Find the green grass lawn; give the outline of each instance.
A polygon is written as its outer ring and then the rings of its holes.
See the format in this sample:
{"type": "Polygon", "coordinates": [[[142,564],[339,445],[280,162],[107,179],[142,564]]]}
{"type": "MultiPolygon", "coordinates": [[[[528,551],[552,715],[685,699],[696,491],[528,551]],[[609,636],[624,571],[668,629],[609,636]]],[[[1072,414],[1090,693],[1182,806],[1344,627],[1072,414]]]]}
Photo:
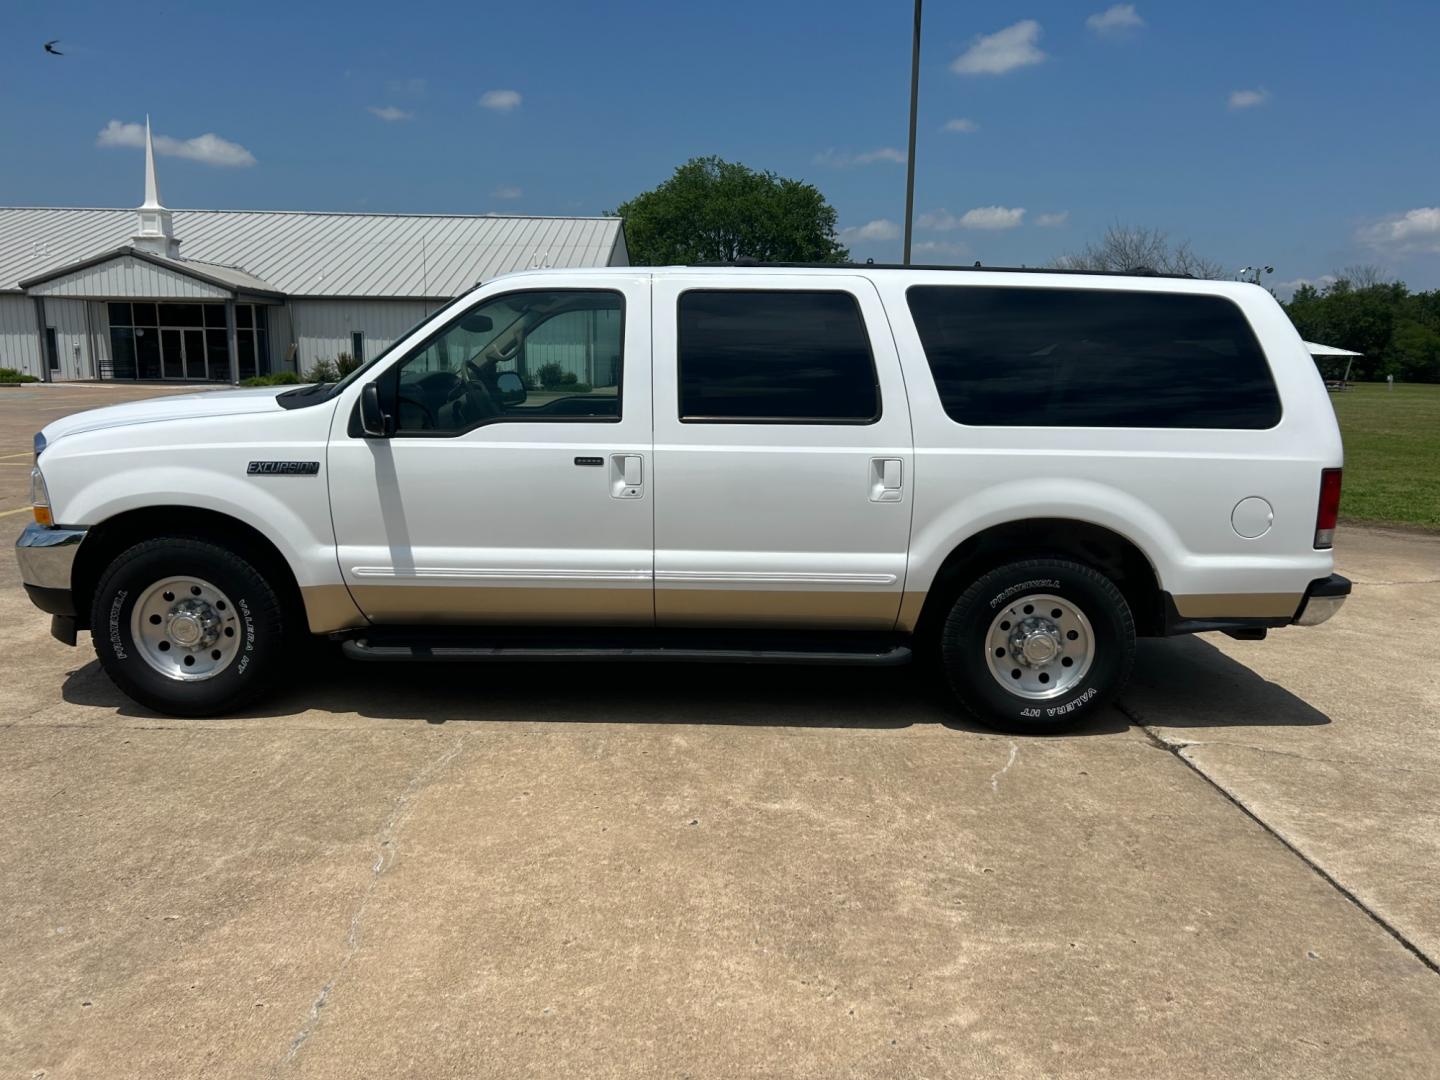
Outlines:
{"type": "Polygon", "coordinates": [[[1383,384],[1354,384],[1351,390],[1330,395],[1343,434],[1345,461],[1341,508],[1342,520],[1398,524],[1440,529],[1440,385],[1396,385],[1392,392],[1383,384]]]}

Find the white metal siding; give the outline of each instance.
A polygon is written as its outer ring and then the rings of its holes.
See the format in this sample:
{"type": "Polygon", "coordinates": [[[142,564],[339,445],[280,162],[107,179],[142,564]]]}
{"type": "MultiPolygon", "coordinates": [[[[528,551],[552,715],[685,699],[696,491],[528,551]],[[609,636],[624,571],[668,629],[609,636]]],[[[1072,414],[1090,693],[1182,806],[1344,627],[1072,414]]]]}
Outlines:
{"type": "Polygon", "coordinates": [[[295,300],[290,303],[292,338],[275,338],[272,347],[277,357],[283,358],[290,340],[294,340],[298,346],[297,359],[298,369],[303,372],[319,360],[334,360],[341,352],[351,352],[351,332],[364,332],[366,357],[370,358],[402,336],[439,304],[420,301],[395,301],[355,300],[349,301],[295,300]]]}
{"type": "Polygon", "coordinates": [[[43,376],[41,365],[39,337],[36,327],[34,301],[27,296],[12,294],[0,294],[0,367],[9,367],[30,375],[43,376]]]}
{"type": "Polygon", "coordinates": [[[58,299],[52,298],[44,299],[46,325],[55,327],[60,366],[50,377],[56,381],[95,378],[97,374],[93,362],[87,317],[87,302],[80,300],[58,299]]]}
{"type": "Polygon", "coordinates": [[[126,255],[34,285],[30,290],[31,294],[48,297],[116,297],[158,299],[225,300],[230,295],[228,291],[147,261],[126,255]]]}

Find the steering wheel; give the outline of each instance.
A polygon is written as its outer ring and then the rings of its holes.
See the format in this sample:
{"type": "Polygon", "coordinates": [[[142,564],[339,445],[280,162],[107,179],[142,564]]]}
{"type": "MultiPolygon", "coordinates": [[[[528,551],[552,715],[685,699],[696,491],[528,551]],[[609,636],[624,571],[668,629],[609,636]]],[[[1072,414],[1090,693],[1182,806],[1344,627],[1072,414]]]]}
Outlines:
{"type": "Polygon", "coordinates": [[[456,399],[463,397],[467,422],[472,423],[502,415],[502,412],[489,385],[482,368],[471,358],[463,362],[467,377],[460,381],[452,393],[456,399]]]}

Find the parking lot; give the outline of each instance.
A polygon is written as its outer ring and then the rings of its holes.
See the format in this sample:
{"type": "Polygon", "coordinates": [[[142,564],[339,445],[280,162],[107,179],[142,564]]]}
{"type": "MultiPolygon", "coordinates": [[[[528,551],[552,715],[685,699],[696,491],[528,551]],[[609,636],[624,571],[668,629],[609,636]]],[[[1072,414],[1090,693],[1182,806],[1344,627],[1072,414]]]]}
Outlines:
{"type": "MultiPolygon", "coordinates": [[[[60,646],[21,590],[13,557],[0,557],[0,941],[0,1075],[21,1077],[764,1076],[1084,1076],[1411,1077],[1440,1075],[1440,666],[1434,641],[1440,598],[1440,536],[1342,527],[1336,557],[1356,593],[1331,624],[1242,643],[1220,636],[1142,641],[1133,686],[1097,725],[1061,739],[1016,739],[967,725],[913,671],[643,666],[368,666],[317,656],[282,695],[232,719],[180,720],[146,714],[111,687],[89,649],[60,646]]],[[[31,432],[62,413],[167,390],[59,385],[0,391],[0,528],[16,534],[25,521],[31,432]]]]}

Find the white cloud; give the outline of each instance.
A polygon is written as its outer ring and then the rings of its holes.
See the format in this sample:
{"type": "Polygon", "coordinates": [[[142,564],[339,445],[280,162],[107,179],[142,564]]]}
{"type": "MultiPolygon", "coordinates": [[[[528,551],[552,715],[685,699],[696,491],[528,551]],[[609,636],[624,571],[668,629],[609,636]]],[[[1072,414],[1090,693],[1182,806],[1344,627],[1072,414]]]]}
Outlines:
{"type": "Polygon", "coordinates": [[[496,89],[485,92],[479,99],[477,103],[480,107],[501,112],[507,112],[519,107],[522,101],[522,96],[518,91],[511,89],[496,89]]]}
{"type": "Polygon", "coordinates": [[[1086,20],[1086,26],[1095,33],[1107,36],[1117,36],[1142,27],[1146,24],[1136,11],[1134,4],[1121,3],[1113,5],[1102,12],[1090,15],[1086,20]]]}
{"type": "Polygon", "coordinates": [[[1010,208],[998,206],[972,208],[960,217],[960,227],[972,229],[999,230],[1014,228],[1020,225],[1026,212],[1024,208],[1010,208]]]}
{"type": "Polygon", "coordinates": [[[832,148],[815,155],[814,162],[819,165],[841,168],[868,165],[883,162],[902,164],[906,163],[906,154],[902,151],[888,146],[871,151],[854,154],[838,151],[832,148]]]}
{"type": "MultiPolygon", "coordinates": [[[[256,159],[248,149],[212,133],[207,133],[188,139],[178,139],[163,135],[154,135],[155,153],[165,156],[179,157],[221,167],[248,167],[256,164],[256,159]]],[[[125,123],[112,118],[98,134],[97,147],[144,147],[145,126],[138,123],[125,123]]]]}
{"type": "Polygon", "coordinates": [[[498,187],[491,192],[491,197],[503,200],[513,200],[521,198],[523,194],[522,188],[516,186],[506,185],[498,187]]]}
{"type": "Polygon", "coordinates": [[[1033,19],[1025,19],[992,34],[976,36],[968,49],[951,63],[951,70],[957,74],[974,75],[999,75],[1022,67],[1041,63],[1047,56],[1036,44],[1041,34],[1041,25],[1033,19]]]}
{"type": "Polygon", "coordinates": [[[1382,219],[1358,230],[1357,239],[1373,248],[1397,253],[1416,252],[1440,254],[1440,206],[1417,208],[1382,219]]]}
{"type": "Polygon", "coordinates": [[[873,220],[861,226],[843,228],[840,232],[841,239],[849,240],[874,241],[884,241],[896,239],[900,236],[901,229],[897,223],[884,218],[873,220]]]}
{"type": "Polygon", "coordinates": [[[979,126],[977,122],[967,118],[954,118],[947,121],[943,126],[943,131],[953,133],[972,133],[979,130],[979,126]]]}
{"type": "Polygon", "coordinates": [[[1325,274],[1315,278],[1299,278],[1287,281],[1274,282],[1270,287],[1280,293],[1291,294],[1302,286],[1308,285],[1320,290],[1332,284],[1337,280],[1335,276],[1330,274],[1325,274]]]}
{"type": "Polygon", "coordinates": [[[412,119],[414,114],[394,106],[369,106],[368,111],[381,120],[387,122],[397,122],[412,119]]]}
{"type": "Polygon", "coordinates": [[[927,240],[912,244],[912,254],[935,256],[946,256],[956,259],[967,258],[970,254],[970,250],[967,245],[957,242],[927,240]]]}
{"type": "Polygon", "coordinates": [[[1269,90],[1262,88],[1236,90],[1231,92],[1228,99],[1228,105],[1230,109],[1235,110],[1256,107],[1266,102],[1270,96],[1269,90]]]}
{"type": "Polygon", "coordinates": [[[1062,212],[1044,213],[1037,215],[1034,221],[1035,225],[1042,227],[1060,227],[1066,225],[1068,222],[1069,211],[1060,211],[1062,212]]]}
{"type": "Polygon", "coordinates": [[[1001,230],[1017,227],[1022,223],[1026,210],[1022,208],[1010,208],[998,206],[971,208],[958,217],[943,209],[920,215],[916,222],[921,228],[942,232],[951,231],[959,228],[985,230],[1001,230]]]}

